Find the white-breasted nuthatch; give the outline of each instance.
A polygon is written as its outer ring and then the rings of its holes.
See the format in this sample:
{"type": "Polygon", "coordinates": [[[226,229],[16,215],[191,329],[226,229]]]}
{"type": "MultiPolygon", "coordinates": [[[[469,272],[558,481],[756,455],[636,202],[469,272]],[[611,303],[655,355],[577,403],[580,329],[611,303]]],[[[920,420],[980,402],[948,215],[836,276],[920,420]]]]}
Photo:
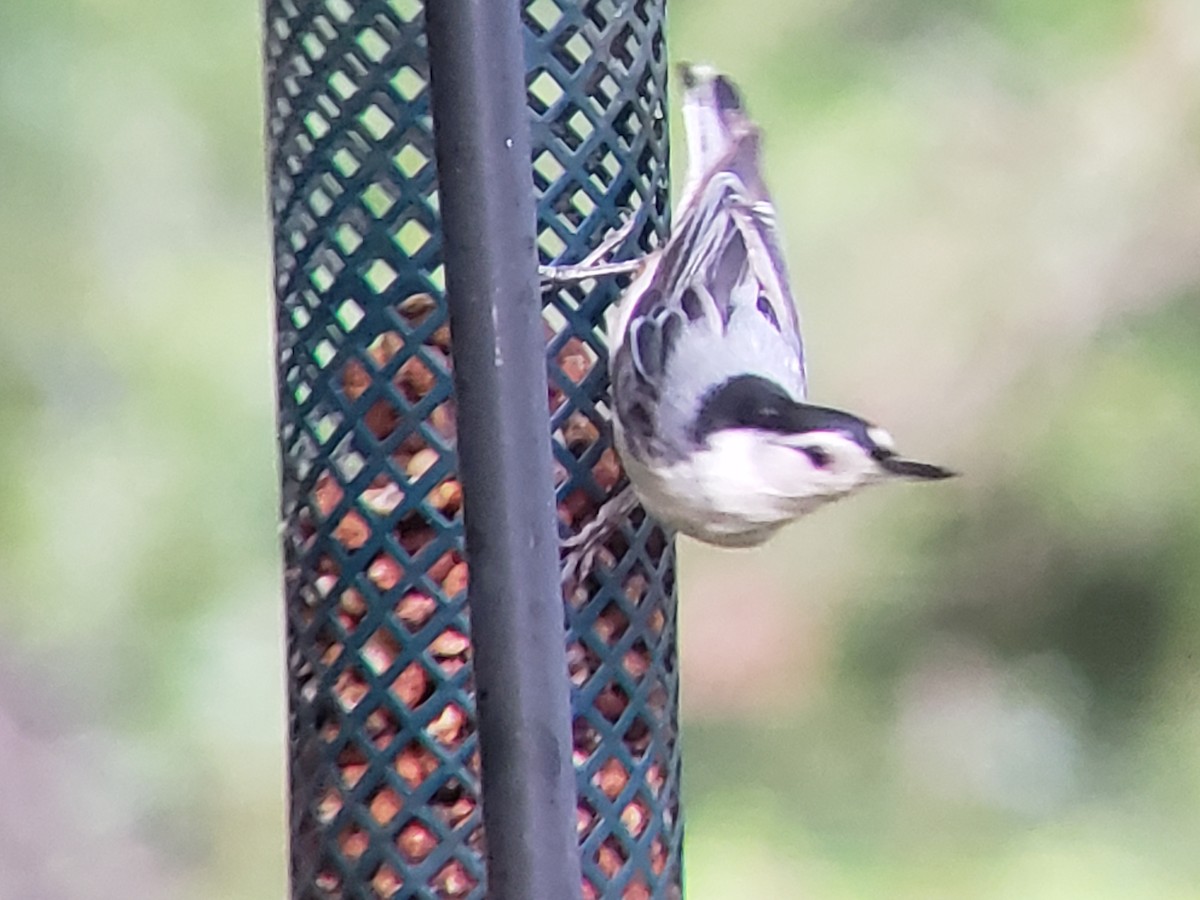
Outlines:
{"type": "Polygon", "coordinates": [[[948,469],[899,457],[887,432],[849,413],[808,404],[804,348],[776,226],[775,212],[760,172],[760,133],[746,114],[735,85],[710,67],[682,66],[688,162],[687,176],[669,240],[646,257],[626,263],[588,264],[547,273],[552,283],[629,271],[635,275],[608,320],[615,443],[637,497],[652,515],[671,527],[706,542],[729,547],[760,544],[784,524],[870,484],[901,478],[932,480],[950,477],[948,469]]]}

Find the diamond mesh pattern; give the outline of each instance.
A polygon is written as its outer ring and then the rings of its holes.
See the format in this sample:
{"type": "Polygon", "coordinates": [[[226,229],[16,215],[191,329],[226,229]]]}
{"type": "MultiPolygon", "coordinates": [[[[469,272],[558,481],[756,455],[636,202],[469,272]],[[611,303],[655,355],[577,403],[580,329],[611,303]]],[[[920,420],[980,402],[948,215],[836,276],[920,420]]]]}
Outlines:
{"type": "MultiPolygon", "coordinates": [[[[483,898],[486,892],[460,489],[456,462],[451,339],[445,305],[422,0],[267,0],[266,21],[271,188],[275,248],[291,754],[292,898],[483,898]]],[[[639,510],[604,549],[598,570],[567,599],[585,898],[679,897],[680,859],[673,545],[639,510]]],[[[642,209],[641,230],[630,240],[647,250],[667,227],[663,0],[524,0],[539,246],[544,261],[581,259],[627,211],[642,209]]],[[[549,296],[544,310],[560,517],[565,536],[585,524],[623,478],[610,444],[602,316],[616,289],[608,284],[549,296]]]]}

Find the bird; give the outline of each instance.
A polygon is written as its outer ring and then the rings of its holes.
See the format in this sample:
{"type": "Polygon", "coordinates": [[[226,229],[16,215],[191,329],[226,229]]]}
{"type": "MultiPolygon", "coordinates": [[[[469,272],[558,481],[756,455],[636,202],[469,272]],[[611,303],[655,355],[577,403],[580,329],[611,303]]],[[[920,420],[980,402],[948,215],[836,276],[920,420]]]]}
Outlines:
{"type": "Polygon", "coordinates": [[[543,272],[549,284],[621,274],[633,276],[607,317],[614,441],[630,484],[575,540],[576,549],[594,541],[637,501],[658,521],[698,540],[719,546],[746,547],[762,544],[786,524],[871,485],[900,480],[938,481],[956,474],[945,468],[901,456],[888,431],[850,412],[809,403],[804,339],[782,251],[775,208],[762,175],[761,130],[750,118],[735,82],[709,65],[681,65],[687,157],[686,175],[669,237],[659,248],[638,259],[605,263],[602,256],[621,243],[620,232],[581,265],[543,272]]]}

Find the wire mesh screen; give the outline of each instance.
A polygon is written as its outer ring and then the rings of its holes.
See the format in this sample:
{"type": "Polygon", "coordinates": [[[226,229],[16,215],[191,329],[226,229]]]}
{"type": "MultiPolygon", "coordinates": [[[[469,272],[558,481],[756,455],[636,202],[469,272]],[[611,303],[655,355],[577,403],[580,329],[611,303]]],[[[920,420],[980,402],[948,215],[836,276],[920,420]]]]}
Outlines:
{"type": "MultiPolygon", "coordinates": [[[[468,614],[468,568],[464,553],[451,372],[453,349],[445,300],[423,7],[419,0],[268,0],[265,13],[272,208],[274,217],[290,720],[292,897],[484,898],[486,885],[468,614]]],[[[673,544],[640,510],[604,547],[595,571],[566,598],[585,898],[678,897],[681,876],[673,544]]],[[[527,0],[522,2],[542,261],[581,259],[624,215],[641,212],[628,252],[651,248],[667,228],[663,0],[527,0]]],[[[544,308],[560,521],[564,537],[581,528],[624,479],[610,444],[602,315],[617,289],[603,284],[548,295],[544,308]]]]}

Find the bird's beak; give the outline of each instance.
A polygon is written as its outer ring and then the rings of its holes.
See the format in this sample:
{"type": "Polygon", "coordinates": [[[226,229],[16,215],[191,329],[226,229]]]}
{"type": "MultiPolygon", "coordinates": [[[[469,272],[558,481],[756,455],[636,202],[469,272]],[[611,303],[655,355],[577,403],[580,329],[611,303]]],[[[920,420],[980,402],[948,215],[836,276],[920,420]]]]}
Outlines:
{"type": "Polygon", "coordinates": [[[879,464],[883,469],[891,474],[901,477],[923,480],[940,480],[957,476],[955,472],[936,465],[905,459],[895,456],[888,456],[879,460],[879,464]]]}

